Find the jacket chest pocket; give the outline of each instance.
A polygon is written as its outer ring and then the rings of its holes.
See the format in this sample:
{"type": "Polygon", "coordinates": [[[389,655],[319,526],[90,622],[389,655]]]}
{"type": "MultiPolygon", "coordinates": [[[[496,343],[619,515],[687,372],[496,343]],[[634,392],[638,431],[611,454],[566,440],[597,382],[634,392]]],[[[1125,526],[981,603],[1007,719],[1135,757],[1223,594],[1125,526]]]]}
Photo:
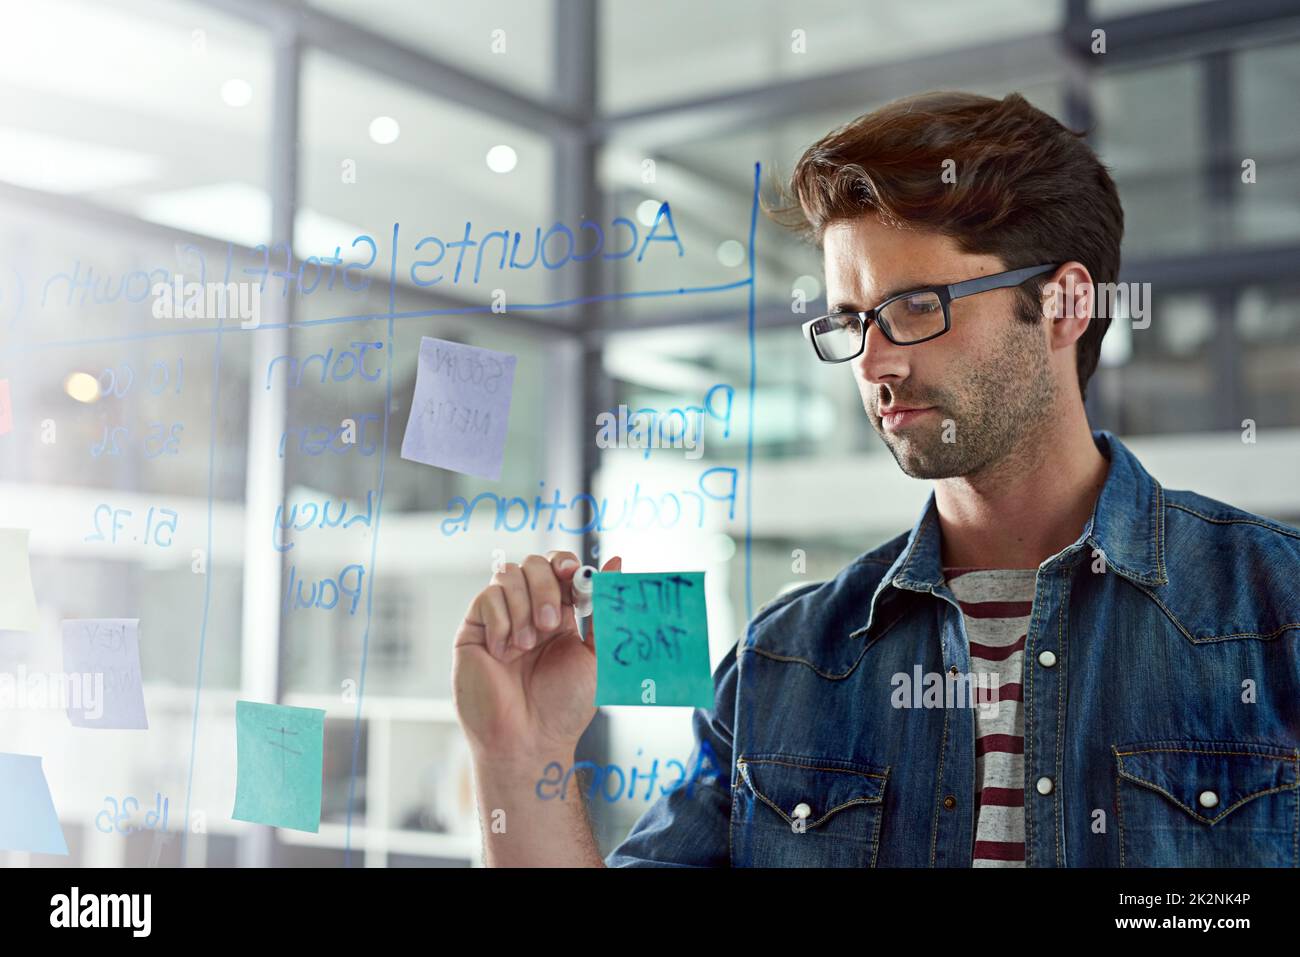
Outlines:
{"type": "Polygon", "coordinates": [[[731,823],[731,852],[733,866],[778,867],[874,867],[879,844],[888,767],[809,757],[774,755],[742,755],[736,762],[741,781],[734,790],[731,823]]]}
{"type": "Polygon", "coordinates": [[[1165,741],[1113,746],[1117,771],[1117,816],[1121,867],[1300,867],[1300,750],[1250,743],[1215,741],[1165,741]]]}

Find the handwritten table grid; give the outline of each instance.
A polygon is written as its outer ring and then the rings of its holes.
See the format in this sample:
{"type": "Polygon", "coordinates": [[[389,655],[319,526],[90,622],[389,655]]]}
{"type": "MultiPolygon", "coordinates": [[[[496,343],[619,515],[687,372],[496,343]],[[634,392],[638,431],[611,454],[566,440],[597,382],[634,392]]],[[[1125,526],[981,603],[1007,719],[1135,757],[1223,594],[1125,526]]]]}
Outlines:
{"type": "MultiPolygon", "coordinates": [[[[369,577],[355,713],[345,835],[345,866],[351,866],[352,820],[373,601],[373,586],[384,495],[384,471],[388,453],[392,396],[393,341],[396,322],[455,315],[495,314],[491,306],[454,307],[398,313],[395,307],[399,223],[393,223],[389,278],[389,311],[277,323],[262,323],[249,330],[219,322],[215,327],[134,333],[117,336],[20,344],[0,349],[0,359],[50,349],[196,336],[214,337],[214,365],[208,452],[206,557],[211,558],[213,537],[212,525],[217,415],[220,397],[222,336],[264,330],[304,328],[345,323],[383,321],[386,325],[388,357],[385,378],[385,405],[369,577]]],[[[510,312],[545,311],[606,301],[714,294],[747,289],[747,336],[749,352],[748,414],[746,445],[745,544],[745,589],[746,619],[752,618],[752,514],[753,418],[756,377],[755,243],[761,164],[755,162],[748,243],[748,277],[731,283],[671,289],[632,291],[511,305],[510,312]]],[[[181,867],[185,866],[190,820],[190,799],[192,793],[211,590],[211,566],[205,577],[183,832],[181,843],[181,867]]]]}

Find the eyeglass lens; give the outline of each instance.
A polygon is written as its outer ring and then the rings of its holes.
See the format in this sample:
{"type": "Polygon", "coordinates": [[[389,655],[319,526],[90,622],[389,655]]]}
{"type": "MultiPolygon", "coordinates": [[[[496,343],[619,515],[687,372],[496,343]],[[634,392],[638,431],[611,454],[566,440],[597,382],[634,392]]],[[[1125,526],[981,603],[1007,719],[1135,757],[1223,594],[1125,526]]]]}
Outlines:
{"type": "MultiPolygon", "coordinates": [[[[919,292],[890,302],[877,316],[877,321],[895,342],[904,344],[925,339],[942,332],[944,328],[944,310],[939,296],[933,292],[919,292]]],[[[856,314],[835,314],[823,317],[812,325],[811,331],[818,352],[825,359],[831,361],[843,361],[860,353],[865,328],[856,314]]]]}

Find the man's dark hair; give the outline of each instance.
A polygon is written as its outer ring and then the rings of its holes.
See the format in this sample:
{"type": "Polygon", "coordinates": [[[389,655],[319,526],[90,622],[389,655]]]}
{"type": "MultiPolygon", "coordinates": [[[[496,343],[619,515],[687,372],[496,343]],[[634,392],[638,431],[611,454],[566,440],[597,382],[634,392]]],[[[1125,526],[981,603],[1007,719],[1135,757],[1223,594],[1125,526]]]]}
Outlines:
{"type": "MultiPolygon", "coordinates": [[[[764,209],[775,220],[800,232],[819,247],[828,224],[875,212],[888,224],[931,230],[953,238],[964,253],[999,255],[1009,269],[1075,260],[1087,267],[1095,284],[1114,284],[1119,273],[1123,213],[1115,183],[1083,137],[1015,93],[998,100],[966,92],[928,92],[897,100],[837,128],[809,147],[797,162],[779,207],[764,209]],[[946,167],[954,169],[956,184],[940,179],[946,167]]],[[[1081,396],[1097,365],[1101,343],[1110,321],[1108,308],[1104,317],[1095,315],[1076,344],[1077,372],[1081,396]]],[[[1022,298],[1016,316],[1028,322],[1038,322],[1044,275],[1017,290],[1022,298]]]]}

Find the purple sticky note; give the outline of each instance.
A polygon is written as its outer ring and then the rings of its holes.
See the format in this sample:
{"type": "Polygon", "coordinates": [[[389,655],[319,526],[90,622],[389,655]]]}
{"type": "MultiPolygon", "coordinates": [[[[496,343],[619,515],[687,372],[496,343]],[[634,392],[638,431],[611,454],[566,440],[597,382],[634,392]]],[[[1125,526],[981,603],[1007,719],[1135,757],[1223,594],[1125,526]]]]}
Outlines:
{"type": "Polygon", "coordinates": [[[74,619],[62,621],[63,656],[69,719],[74,726],[98,729],[147,729],[148,725],[143,694],[138,639],[138,619],[74,619]]]}
{"type": "Polygon", "coordinates": [[[516,359],[507,353],[422,336],[414,395],[401,450],[401,458],[497,481],[501,474],[516,359]]]}

